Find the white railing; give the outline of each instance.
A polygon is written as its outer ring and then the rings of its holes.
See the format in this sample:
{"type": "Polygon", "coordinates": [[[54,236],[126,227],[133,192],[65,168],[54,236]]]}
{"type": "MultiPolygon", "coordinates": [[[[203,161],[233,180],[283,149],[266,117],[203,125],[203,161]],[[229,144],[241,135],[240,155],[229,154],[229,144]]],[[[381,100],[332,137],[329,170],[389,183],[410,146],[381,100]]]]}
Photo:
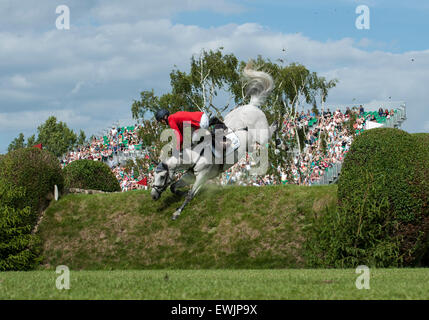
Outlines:
{"type": "MultiPolygon", "coordinates": [[[[102,161],[107,164],[111,167],[115,165],[122,164],[123,164],[129,159],[133,160],[144,157],[148,154],[148,151],[145,149],[141,150],[128,150],[122,151],[112,152],[112,154],[106,157],[107,156],[102,156],[102,161]]],[[[60,161],[65,158],[64,156],[59,158],[60,161]]]]}

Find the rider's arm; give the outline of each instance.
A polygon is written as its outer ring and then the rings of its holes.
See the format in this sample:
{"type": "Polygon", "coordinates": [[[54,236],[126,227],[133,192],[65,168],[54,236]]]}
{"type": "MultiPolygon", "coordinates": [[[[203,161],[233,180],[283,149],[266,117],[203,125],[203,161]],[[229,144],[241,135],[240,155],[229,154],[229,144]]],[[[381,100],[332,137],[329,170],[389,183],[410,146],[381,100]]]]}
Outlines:
{"type": "Polygon", "coordinates": [[[175,115],[171,115],[168,119],[168,121],[170,128],[174,130],[176,137],[177,144],[176,146],[177,150],[180,150],[180,147],[182,143],[183,138],[179,128],[176,122],[177,121],[174,116],[175,115]]]}

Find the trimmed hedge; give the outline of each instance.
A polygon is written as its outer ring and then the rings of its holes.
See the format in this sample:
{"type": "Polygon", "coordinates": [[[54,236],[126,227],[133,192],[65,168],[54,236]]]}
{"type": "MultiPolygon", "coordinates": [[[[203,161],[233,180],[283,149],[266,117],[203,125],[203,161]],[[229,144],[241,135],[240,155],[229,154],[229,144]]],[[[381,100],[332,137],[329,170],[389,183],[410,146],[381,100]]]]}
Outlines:
{"type": "Polygon", "coordinates": [[[50,197],[52,197],[54,186],[57,185],[60,192],[63,190],[64,182],[59,161],[51,152],[32,147],[15,150],[9,153],[4,156],[1,161],[0,172],[0,177],[18,187],[25,187],[26,197],[22,199],[16,209],[23,209],[30,206],[31,213],[28,218],[29,222],[32,226],[36,223],[39,213],[49,205],[50,197]]]}
{"type": "Polygon", "coordinates": [[[104,163],[97,161],[83,159],[70,162],[63,170],[64,179],[66,188],[75,188],[97,190],[108,192],[122,191],[118,181],[108,166],[104,163]]]}
{"type": "Polygon", "coordinates": [[[29,206],[21,209],[18,209],[25,200],[26,193],[24,187],[16,187],[3,179],[0,179],[0,271],[15,270],[28,270],[34,268],[41,260],[39,257],[41,247],[39,246],[40,242],[38,237],[31,234],[32,225],[28,223],[29,218],[32,214],[29,206]]]}
{"type": "Polygon", "coordinates": [[[366,131],[355,139],[348,154],[345,159],[338,185],[338,210],[327,211],[323,218],[316,224],[315,237],[311,242],[315,255],[313,263],[320,266],[354,267],[361,264],[383,267],[423,265],[428,250],[429,226],[429,137],[425,135],[412,135],[398,129],[380,128],[366,131]]]}

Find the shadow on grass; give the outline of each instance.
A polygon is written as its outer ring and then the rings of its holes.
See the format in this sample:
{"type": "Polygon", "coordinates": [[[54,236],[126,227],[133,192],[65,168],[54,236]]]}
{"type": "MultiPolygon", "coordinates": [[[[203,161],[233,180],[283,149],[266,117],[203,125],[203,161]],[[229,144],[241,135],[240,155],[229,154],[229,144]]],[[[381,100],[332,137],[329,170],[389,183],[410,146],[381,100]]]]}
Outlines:
{"type": "Polygon", "coordinates": [[[162,197],[157,201],[161,204],[158,207],[158,212],[161,212],[167,210],[165,209],[176,210],[182,204],[185,199],[185,197],[184,196],[180,196],[172,193],[169,193],[166,198],[165,195],[163,199],[162,197]],[[176,205],[176,206],[173,205],[177,204],[176,205]]]}

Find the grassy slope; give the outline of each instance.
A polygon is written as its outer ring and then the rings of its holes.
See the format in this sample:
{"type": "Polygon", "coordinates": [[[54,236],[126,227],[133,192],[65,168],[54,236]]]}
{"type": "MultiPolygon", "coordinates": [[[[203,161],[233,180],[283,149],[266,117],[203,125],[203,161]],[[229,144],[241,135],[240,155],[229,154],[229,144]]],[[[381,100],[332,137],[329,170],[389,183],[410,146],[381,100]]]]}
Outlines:
{"type": "Polygon", "coordinates": [[[327,205],[334,206],[336,201],[336,186],[309,187],[291,186],[259,187],[221,187],[208,186],[188,206],[177,221],[171,221],[171,215],[181,203],[182,199],[173,195],[168,191],[156,202],[151,200],[149,191],[135,191],[123,193],[88,195],[68,195],[50,205],[39,229],[39,234],[44,243],[43,254],[44,258],[43,267],[52,268],[58,265],[66,265],[73,270],[82,269],[90,270],[133,269],[209,269],[218,268],[237,269],[250,268],[254,269],[269,268],[302,267],[305,263],[302,245],[305,238],[303,229],[311,220],[315,214],[321,213],[327,205]]]}
{"type": "Polygon", "coordinates": [[[148,299],[152,300],[163,299],[274,299],[429,299],[429,269],[370,269],[369,290],[356,288],[355,284],[359,275],[352,269],[284,269],[282,270],[139,270],[117,271],[70,271],[70,290],[58,290],[55,285],[58,275],[55,271],[7,272],[0,273],[0,299],[148,299]]]}

